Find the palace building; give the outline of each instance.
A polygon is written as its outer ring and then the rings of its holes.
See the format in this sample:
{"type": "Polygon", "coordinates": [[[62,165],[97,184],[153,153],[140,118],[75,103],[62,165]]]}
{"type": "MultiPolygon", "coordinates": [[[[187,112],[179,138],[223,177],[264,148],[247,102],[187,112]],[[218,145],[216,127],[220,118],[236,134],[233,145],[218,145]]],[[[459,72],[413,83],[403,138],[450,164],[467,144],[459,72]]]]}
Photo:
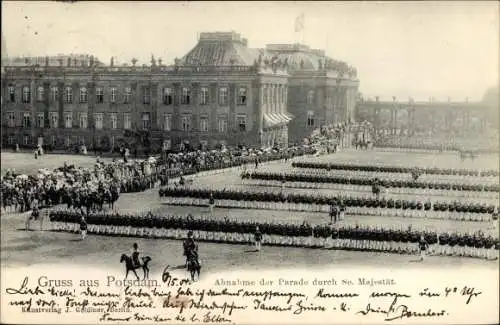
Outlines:
{"type": "Polygon", "coordinates": [[[110,151],[124,143],[150,147],[154,150],[178,148],[184,146],[212,148],[222,144],[261,147],[286,146],[307,136],[316,128],[325,124],[345,123],[354,120],[356,100],[359,83],[355,69],[342,62],[327,57],[324,52],[298,44],[274,44],[262,49],[250,48],[246,39],[234,32],[200,33],[197,45],[182,58],[167,66],[152,57],[150,65],[136,66],[137,60],[132,60],[132,65],[115,65],[112,58],[107,66],[96,58],[86,55],[73,55],[39,58],[3,58],[1,82],[2,92],[2,144],[30,147],[41,143],[61,150],[85,143],[88,148],[102,148],[110,151]]]}

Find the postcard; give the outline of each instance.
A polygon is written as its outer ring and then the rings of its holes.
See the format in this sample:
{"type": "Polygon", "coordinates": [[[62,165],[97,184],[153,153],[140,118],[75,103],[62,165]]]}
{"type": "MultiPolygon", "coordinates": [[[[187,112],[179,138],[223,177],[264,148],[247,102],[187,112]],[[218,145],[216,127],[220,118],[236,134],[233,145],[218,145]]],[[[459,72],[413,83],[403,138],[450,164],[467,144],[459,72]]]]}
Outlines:
{"type": "Polygon", "coordinates": [[[498,60],[499,4],[495,2],[284,2],[2,1],[1,50],[1,296],[1,323],[21,324],[499,324],[499,121],[498,60]]]}

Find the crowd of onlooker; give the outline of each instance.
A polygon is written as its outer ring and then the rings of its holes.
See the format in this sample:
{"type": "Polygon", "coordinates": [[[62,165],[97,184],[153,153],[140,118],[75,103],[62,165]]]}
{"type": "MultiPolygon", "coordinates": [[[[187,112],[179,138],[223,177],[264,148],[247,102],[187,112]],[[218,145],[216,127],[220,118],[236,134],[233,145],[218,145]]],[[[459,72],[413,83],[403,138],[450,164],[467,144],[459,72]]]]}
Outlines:
{"type": "Polygon", "coordinates": [[[88,168],[65,165],[53,170],[41,169],[35,174],[27,175],[19,174],[14,170],[7,170],[0,183],[0,198],[3,211],[14,212],[22,212],[33,209],[34,204],[38,207],[55,205],[63,203],[71,207],[91,209],[101,208],[104,203],[112,204],[117,200],[120,193],[144,191],[155,186],[157,182],[168,183],[168,179],[205,170],[210,170],[255,163],[257,167],[261,162],[279,159],[286,159],[313,152],[312,145],[303,145],[287,148],[274,148],[263,150],[240,147],[231,149],[223,148],[218,150],[171,153],[164,153],[159,157],[153,157],[143,160],[130,160],[128,150],[123,150],[121,159],[115,159],[107,164],[98,157],[94,167],[88,168]]]}

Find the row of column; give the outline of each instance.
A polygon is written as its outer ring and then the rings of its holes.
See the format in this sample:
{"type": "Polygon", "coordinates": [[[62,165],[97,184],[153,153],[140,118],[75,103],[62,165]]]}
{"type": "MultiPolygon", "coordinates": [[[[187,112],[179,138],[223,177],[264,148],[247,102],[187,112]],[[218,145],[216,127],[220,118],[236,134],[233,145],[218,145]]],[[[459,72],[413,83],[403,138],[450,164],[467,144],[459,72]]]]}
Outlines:
{"type": "Polygon", "coordinates": [[[280,84],[262,84],[260,100],[264,113],[281,113],[286,110],[287,94],[287,89],[286,85],[280,84]]]}

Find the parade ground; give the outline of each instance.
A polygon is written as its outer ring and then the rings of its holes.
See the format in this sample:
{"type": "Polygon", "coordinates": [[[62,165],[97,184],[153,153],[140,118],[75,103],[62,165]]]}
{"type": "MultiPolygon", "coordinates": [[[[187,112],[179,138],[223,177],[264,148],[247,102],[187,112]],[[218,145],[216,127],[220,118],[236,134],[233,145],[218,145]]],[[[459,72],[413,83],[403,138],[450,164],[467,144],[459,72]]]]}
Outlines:
{"type": "MultiPolygon", "coordinates": [[[[118,259],[122,253],[130,254],[133,242],[138,243],[141,253],[152,257],[151,272],[160,272],[166,265],[179,266],[184,264],[181,241],[96,235],[90,234],[83,242],[78,234],[64,233],[37,230],[38,224],[34,223],[32,231],[24,231],[26,214],[14,213],[4,213],[1,218],[2,240],[2,264],[9,267],[26,266],[33,267],[46,264],[70,265],[92,266],[122,269],[118,259]]],[[[264,269],[304,267],[312,269],[332,266],[342,268],[358,267],[405,268],[415,265],[419,267],[454,268],[475,267],[493,269],[498,268],[498,262],[464,257],[430,256],[422,263],[416,256],[387,253],[362,252],[326,249],[314,249],[283,247],[263,247],[262,252],[254,252],[252,245],[237,245],[206,243],[199,243],[203,272],[216,272],[221,270],[264,269]]],[[[140,213],[151,213],[180,216],[190,214],[197,217],[214,218],[229,218],[249,221],[301,223],[305,221],[312,225],[326,223],[329,219],[326,213],[216,208],[211,214],[206,207],[176,206],[165,204],[155,188],[144,192],[121,194],[115,208],[117,212],[140,213]]],[[[339,163],[399,165],[473,169],[498,169],[498,157],[491,155],[480,156],[473,162],[469,160],[460,163],[459,155],[448,153],[416,153],[369,151],[346,151],[326,156],[307,158],[313,161],[339,163]]],[[[488,234],[488,223],[429,219],[419,220],[380,216],[348,216],[341,223],[348,225],[385,226],[396,225],[406,227],[417,223],[439,231],[482,230],[488,234]]],[[[9,168],[16,168],[18,172],[33,173],[42,168],[54,168],[62,166],[65,162],[79,166],[91,166],[95,161],[95,157],[60,155],[46,155],[36,160],[29,154],[2,153],[2,174],[9,168]]],[[[215,175],[194,177],[191,186],[222,188],[227,187],[260,188],[254,185],[244,185],[239,177],[241,170],[233,169],[215,175]]],[[[262,170],[274,171],[291,168],[291,162],[278,161],[261,166],[262,170]]],[[[286,191],[297,191],[288,187],[286,191]]]]}

